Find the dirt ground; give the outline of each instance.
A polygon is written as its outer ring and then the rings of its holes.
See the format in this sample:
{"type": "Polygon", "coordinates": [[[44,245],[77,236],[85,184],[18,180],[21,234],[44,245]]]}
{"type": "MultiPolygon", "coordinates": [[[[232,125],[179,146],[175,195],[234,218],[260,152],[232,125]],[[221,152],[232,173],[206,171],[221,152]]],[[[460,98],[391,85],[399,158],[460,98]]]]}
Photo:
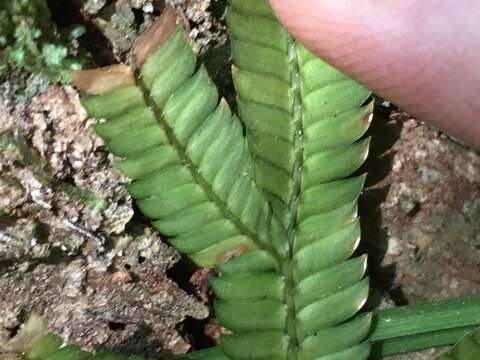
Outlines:
{"type": "MultiPolygon", "coordinates": [[[[366,188],[360,202],[360,214],[362,218],[363,238],[362,249],[370,255],[370,274],[374,290],[370,301],[373,306],[402,305],[480,293],[480,176],[480,156],[460,143],[413,119],[408,114],[380,108],[372,129],[373,142],[371,154],[364,170],[369,172],[366,188]]],[[[435,350],[393,357],[399,360],[413,360],[432,359],[435,350]]]]}
{"type": "MultiPolygon", "coordinates": [[[[113,169],[110,157],[89,127],[93,120],[87,117],[79,102],[77,92],[71,87],[52,87],[21,104],[16,104],[4,85],[0,93],[0,344],[13,337],[32,310],[36,310],[69,342],[79,344],[89,349],[110,348],[130,353],[140,352],[164,358],[177,354],[214,345],[223,331],[210,316],[211,296],[206,280],[208,271],[198,269],[165,243],[138,213],[124,189],[125,179],[113,169]]],[[[370,156],[362,171],[369,172],[366,188],[360,202],[363,238],[361,251],[369,254],[372,291],[369,307],[383,307],[442,299],[480,292],[480,155],[395,108],[379,105],[372,129],[373,142],[370,156]]],[[[233,101],[225,31],[220,18],[223,9],[210,1],[173,0],[173,4],[192,22],[191,34],[203,59],[229,101],[233,101]]],[[[124,25],[105,30],[114,45],[107,58],[121,59],[136,35],[132,31],[124,44],[116,40],[132,30],[132,26],[124,25]]],[[[147,0],[117,2],[118,9],[139,9],[148,15],[153,4],[147,0]]],[[[83,1],[87,13],[93,16],[105,6],[106,0],[83,1]]],[[[399,360],[421,360],[433,358],[434,350],[391,358],[399,360]]]]}

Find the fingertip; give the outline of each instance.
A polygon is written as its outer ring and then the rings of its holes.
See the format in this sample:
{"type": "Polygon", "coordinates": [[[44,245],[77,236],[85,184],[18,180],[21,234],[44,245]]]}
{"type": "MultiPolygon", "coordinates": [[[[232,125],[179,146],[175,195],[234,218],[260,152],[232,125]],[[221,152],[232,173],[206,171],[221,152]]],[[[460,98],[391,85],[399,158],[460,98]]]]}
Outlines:
{"type": "Polygon", "coordinates": [[[478,119],[478,102],[473,101],[480,90],[479,78],[472,75],[478,73],[478,52],[480,48],[478,33],[474,31],[466,32],[462,29],[476,29],[477,19],[475,15],[480,9],[480,4],[475,0],[453,3],[447,0],[440,0],[433,2],[423,2],[415,0],[395,0],[389,1],[367,0],[356,1],[346,0],[269,0],[279,20],[302,44],[331,65],[354,78],[383,97],[391,100],[408,112],[449,132],[471,144],[479,147],[480,123],[478,119]],[[465,35],[459,37],[460,32],[465,35]]]}
{"type": "Polygon", "coordinates": [[[361,41],[367,40],[367,35],[373,36],[378,29],[373,20],[379,16],[379,6],[369,0],[354,3],[344,0],[269,0],[277,16],[285,27],[300,41],[311,50],[321,57],[330,58],[342,47],[346,44],[356,44],[361,46],[361,41]]]}

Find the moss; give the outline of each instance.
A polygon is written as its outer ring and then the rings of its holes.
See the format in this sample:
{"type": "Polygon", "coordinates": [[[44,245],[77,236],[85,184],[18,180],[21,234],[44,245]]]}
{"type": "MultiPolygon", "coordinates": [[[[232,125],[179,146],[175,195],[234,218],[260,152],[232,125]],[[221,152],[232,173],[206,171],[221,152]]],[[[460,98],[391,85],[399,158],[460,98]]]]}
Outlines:
{"type": "MultiPolygon", "coordinates": [[[[67,83],[72,80],[70,71],[81,67],[81,62],[69,56],[72,51],[72,46],[62,40],[51,20],[51,15],[45,0],[8,0],[0,11],[0,82],[15,79],[15,84],[10,84],[15,93],[19,95],[20,99],[34,87],[40,83],[54,83],[58,82],[67,83]],[[24,71],[25,75],[20,77],[21,81],[17,81],[18,77],[10,74],[17,74],[24,71]]],[[[68,35],[79,36],[83,33],[76,28],[68,35]]]]}

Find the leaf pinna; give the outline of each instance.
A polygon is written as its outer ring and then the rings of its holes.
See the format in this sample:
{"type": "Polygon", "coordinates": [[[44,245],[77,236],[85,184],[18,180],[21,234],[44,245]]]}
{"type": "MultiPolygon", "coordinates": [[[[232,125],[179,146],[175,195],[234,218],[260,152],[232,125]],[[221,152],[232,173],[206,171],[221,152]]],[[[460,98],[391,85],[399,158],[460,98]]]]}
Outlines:
{"type": "Polygon", "coordinates": [[[294,40],[278,22],[266,0],[231,0],[227,18],[232,38],[233,69],[240,119],[233,115],[202,66],[198,67],[183,27],[176,24],[173,12],[168,9],[139,41],[136,49],[138,77],[125,66],[77,73],[77,84],[91,95],[83,98],[83,104],[91,116],[106,119],[94,127],[116,158],[117,167],[132,180],[128,187],[138,206],[157,230],[169,238],[170,243],[200,266],[217,268],[221,275],[210,280],[216,296],[215,311],[222,325],[233,333],[221,339],[222,352],[230,359],[277,359],[302,360],[367,359],[371,346],[366,340],[371,320],[369,314],[356,315],[368,297],[368,279],[363,278],[366,267],[366,257],[350,258],[358,245],[360,233],[356,202],[364,184],[364,176],[347,178],[360,167],[367,155],[369,140],[360,140],[369,125],[373,106],[364,104],[370,92],[319,60],[294,40]]]}

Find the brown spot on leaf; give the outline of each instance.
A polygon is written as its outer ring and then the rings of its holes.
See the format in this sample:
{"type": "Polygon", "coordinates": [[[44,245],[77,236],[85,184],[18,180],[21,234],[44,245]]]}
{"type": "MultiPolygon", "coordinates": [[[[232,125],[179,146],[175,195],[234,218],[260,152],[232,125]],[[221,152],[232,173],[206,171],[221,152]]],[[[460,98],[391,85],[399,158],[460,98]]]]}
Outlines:
{"type": "Polygon", "coordinates": [[[223,263],[233,258],[235,258],[245,253],[251,249],[251,248],[250,244],[246,243],[244,243],[239,245],[225,253],[218,256],[218,259],[217,257],[219,263],[223,263]]]}

